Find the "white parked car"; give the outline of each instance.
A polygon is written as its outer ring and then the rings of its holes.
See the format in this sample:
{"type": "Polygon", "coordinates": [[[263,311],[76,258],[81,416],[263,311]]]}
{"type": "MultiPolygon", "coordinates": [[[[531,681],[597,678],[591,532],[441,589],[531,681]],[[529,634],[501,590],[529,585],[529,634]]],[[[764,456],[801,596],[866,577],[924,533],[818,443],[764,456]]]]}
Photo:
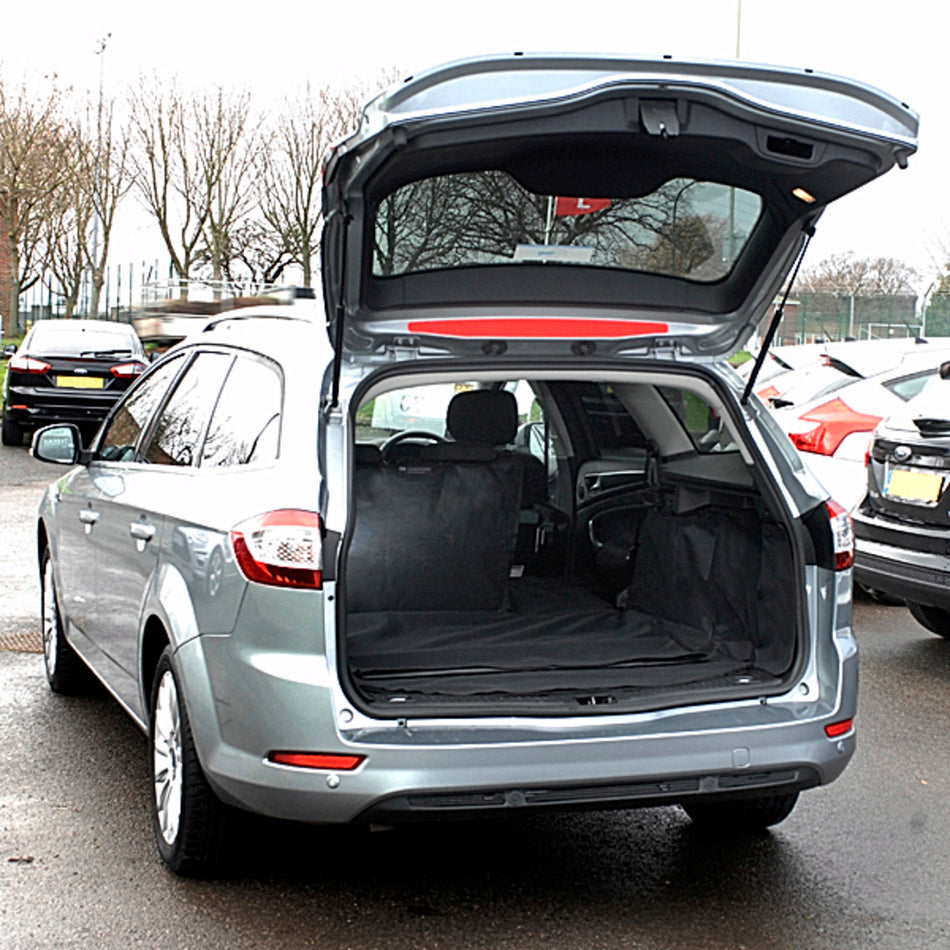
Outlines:
{"type": "Polygon", "coordinates": [[[866,490],[865,466],[873,431],[882,420],[896,412],[909,400],[937,381],[940,364],[950,358],[950,346],[930,343],[915,347],[900,354],[900,359],[888,369],[863,379],[845,377],[842,385],[826,387],[809,402],[775,409],[774,416],[799,450],[812,472],[836,500],[848,510],[853,510],[863,498],[866,490]]]}

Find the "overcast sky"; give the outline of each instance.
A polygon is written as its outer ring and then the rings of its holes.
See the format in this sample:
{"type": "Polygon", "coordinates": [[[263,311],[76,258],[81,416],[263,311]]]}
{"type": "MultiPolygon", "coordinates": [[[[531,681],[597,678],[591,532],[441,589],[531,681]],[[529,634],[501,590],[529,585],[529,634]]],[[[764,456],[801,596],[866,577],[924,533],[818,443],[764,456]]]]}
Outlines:
{"type": "MultiPolygon", "coordinates": [[[[793,0],[628,0],[546,0],[481,0],[468,4],[417,0],[353,0],[331,3],[315,0],[240,5],[194,0],[166,0],[152,4],[122,0],[49,0],[40,4],[9,4],[0,21],[0,68],[6,83],[53,72],[77,90],[97,91],[99,78],[98,40],[111,32],[102,63],[107,95],[119,95],[142,74],[177,75],[184,87],[224,83],[251,87],[259,105],[277,107],[282,96],[309,81],[348,84],[394,66],[405,76],[431,65],[467,56],[518,50],[552,52],[592,51],[651,56],[667,54],[685,58],[730,59],[736,55],[737,11],[741,2],[740,55],[747,61],[811,68],[868,82],[901,99],[921,114],[920,150],[906,171],[895,170],[826,212],[809,255],[811,265],[828,254],[850,249],[860,256],[893,255],[927,273],[936,248],[950,245],[950,109],[947,104],[950,11],[930,0],[793,0]]],[[[113,259],[124,259],[121,245],[113,259]]]]}

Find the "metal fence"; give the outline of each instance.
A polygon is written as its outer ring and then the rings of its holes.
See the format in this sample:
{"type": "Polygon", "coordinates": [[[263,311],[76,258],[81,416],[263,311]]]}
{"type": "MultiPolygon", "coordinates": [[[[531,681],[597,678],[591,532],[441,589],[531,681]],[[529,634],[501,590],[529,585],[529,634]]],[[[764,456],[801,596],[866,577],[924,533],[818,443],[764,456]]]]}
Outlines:
{"type": "Polygon", "coordinates": [[[827,293],[799,293],[789,300],[778,333],[778,340],[784,344],[855,339],[882,339],[922,335],[950,335],[950,320],[932,328],[918,313],[918,297],[914,295],[885,295],[875,296],[843,295],[827,293]]]}

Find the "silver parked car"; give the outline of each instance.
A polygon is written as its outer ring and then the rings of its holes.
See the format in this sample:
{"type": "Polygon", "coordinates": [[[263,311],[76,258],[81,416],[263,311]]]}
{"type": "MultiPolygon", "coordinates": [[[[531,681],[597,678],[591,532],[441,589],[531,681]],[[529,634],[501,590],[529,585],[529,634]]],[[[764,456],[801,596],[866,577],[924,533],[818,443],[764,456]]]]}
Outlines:
{"type": "Polygon", "coordinates": [[[90,668],[150,737],[155,832],[164,863],[181,874],[209,874],[228,854],[239,809],[323,824],[471,816],[532,809],[680,804],[695,821],[759,829],[784,819],[802,790],[835,780],[854,752],[858,656],[851,628],[852,539],[848,515],[816,484],[752,390],[726,363],[763,318],[827,203],[906,160],[915,148],[916,116],[896,101],[857,84],[804,72],[744,66],[521,55],[453,64],[418,76],[368,106],[359,130],[327,159],[324,196],[323,301],[222,315],[153,365],[116,408],[89,449],[67,425],[39,432],[34,455],[74,466],[44,496],[38,528],[47,675],[53,690],[73,690],[90,668]]]}

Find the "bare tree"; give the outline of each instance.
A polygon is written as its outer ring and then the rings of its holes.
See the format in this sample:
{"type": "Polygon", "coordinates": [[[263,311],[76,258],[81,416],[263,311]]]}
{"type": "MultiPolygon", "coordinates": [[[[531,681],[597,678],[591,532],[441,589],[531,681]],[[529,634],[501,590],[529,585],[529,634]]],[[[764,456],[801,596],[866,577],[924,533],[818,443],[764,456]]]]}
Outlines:
{"type": "Polygon", "coordinates": [[[100,129],[94,149],[92,143],[86,143],[83,151],[86,159],[82,164],[84,186],[95,215],[93,226],[98,236],[93,239],[89,257],[92,268],[92,291],[89,311],[94,317],[98,312],[116,212],[119,205],[132,187],[130,152],[131,130],[127,122],[116,126],[114,119],[114,101],[106,105],[105,116],[100,118],[100,129]]]}
{"type": "Polygon", "coordinates": [[[363,86],[352,85],[342,89],[325,86],[314,89],[308,85],[296,98],[286,100],[267,136],[267,147],[259,151],[258,190],[261,217],[277,237],[277,244],[301,267],[304,286],[311,286],[313,263],[318,253],[322,220],[321,194],[322,182],[322,163],[329,148],[358,127],[363,105],[370,95],[393,81],[392,71],[380,73],[376,81],[363,86]]]}
{"type": "Polygon", "coordinates": [[[187,281],[204,236],[204,230],[210,210],[210,200],[197,157],[198,150],[188,105],[176,85],[163,86],[160,80],[141,80],[138,87],[130,96],[132,146],[131,165],[134,184],[147,210],[155,219],[178,279],[187,281]]]}
{"type": "Polygon", "coordinates": [[[90,185],[90,177],[94,172],[90,151],[77,129],[73,139],[74,144],[67,176],[53,197],[50,210],[44,222],[46,257],[45,262],[57,282],[64,299],[66,317],[72,317],[77,308],[83,284],[91,263],[91,232],[95,211],[90,185]]]}
{"type": "Polygon", "coordinates": [[[223,275],[230,232],[248,215],[252,204],[251,191],[257,124],[252,118],[248,91],[229,92],[222,87],[185,98],[176,85],[164,86],[158,81],[141,80],[131,99],[133,149],[131,160],[134,182],[149,212],[155,218],[179,280],[186,281],[198,261],[209,261],[214,278],[219,281],[223,275]]]}
{"type": "Polygon", "coordinates": [[[48,216],[52,198],[67,174],[65,155],[67,145],[60,123],[60,91],[52,82],[45,92],[35,97],[23,85],[13,95],[0,83],[0,220],[4,220],[5,230],[2,239],[7,241],[10,254],[12,276],[9,300],[0,304],[0,315],[5,309],[13,319],[18,312],[20,294],[40,278],[39,262],[44,234],[43,224],[48,216]]]}
{"type": "MultiPolygon", "coordinates": [[[[278,233],[261,221],[248,219],[231,229],[222,248],[223,256],[223,276],[230,283],[236,285],[248,282],[258,285],[275,284],[288,266],[294,263],[295,257],[282,243],[278,233]]],[[[210,255],[202,254],[197,263],[201,266],[211,266],[210,255]]]]}
{"type": "Polygon", "coordinates": [[[213,93],[195,97],[192,108],[194,121],[198,163],[208,207],[205,223],[205,253],[211,265],[213,279],[217,282],[223,278],[228,257],[231,236],[236,227],[246,218],[253,204],[253,171],[260,144],[257,133],[260,124],[251,117],[249,91],[227,93],[219,86],[213,93]]]}
{"type": "Polygon", "coordinates": [[[915,286],[920,280],[920,276],[915,269],[893,257],[859,258],[849,251],[831,255],[811,268],[802,271],[797,283],[798,290],[832,294],[849,297],[906,294],[915,294],[915,286]]]}

